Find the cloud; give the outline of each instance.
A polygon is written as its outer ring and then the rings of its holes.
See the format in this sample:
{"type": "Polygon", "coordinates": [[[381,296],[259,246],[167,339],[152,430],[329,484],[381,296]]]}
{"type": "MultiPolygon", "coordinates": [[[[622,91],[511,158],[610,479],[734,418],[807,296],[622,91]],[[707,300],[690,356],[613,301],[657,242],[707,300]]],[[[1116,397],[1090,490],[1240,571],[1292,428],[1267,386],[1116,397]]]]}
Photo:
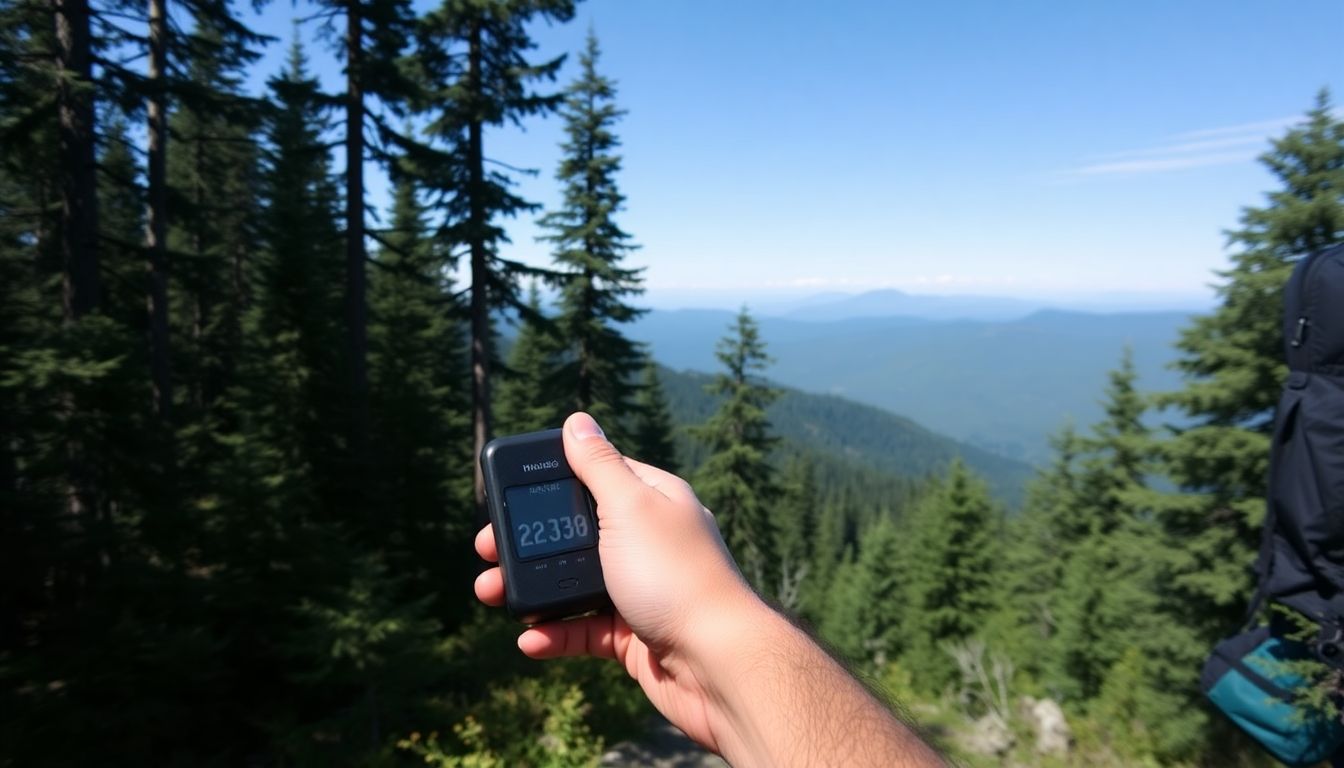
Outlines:
{"type": "Polygon", "coordinates": [[[1136,175],[1182,170],[1192,168],[1236,164],[1252,159],[1258,154],[1258,150],[1252,152],[1229,152],[1170,157],[1145,158],[1087,165],[1070,170],[1067,174],[1074,177],[1136,175]]]}
{"type": "Polygon", "coordinates": [[[1273,119],[1188,131],[1168,137],[1153,146],[1107,153],[1095,156],[1090,161],[1064,171],[1059,176],[1064,179],[1131,176],[1172,172],[1196,168],[1232,165],[1251,161],[1268,148],[1269,140],[1299,121],[1301,117],[1284,117],[1273,119]]]}

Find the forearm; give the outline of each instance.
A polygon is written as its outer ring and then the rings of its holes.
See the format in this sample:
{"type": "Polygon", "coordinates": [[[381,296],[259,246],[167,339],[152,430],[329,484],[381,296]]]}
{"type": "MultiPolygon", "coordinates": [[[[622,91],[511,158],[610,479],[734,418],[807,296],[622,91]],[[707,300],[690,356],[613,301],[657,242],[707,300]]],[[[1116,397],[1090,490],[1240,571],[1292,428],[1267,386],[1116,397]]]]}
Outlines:
{"type": "Polygon", "coordinates": [[[710,692],[715,706],[715,738],[725,758],[737,768],[753,766],[943,766],[943,760],[804,633],[758,601],[755,606],[743,609],[722,629],[737,634],[731,641],[704,650],[703,680],[713,681],[710,692]]]}

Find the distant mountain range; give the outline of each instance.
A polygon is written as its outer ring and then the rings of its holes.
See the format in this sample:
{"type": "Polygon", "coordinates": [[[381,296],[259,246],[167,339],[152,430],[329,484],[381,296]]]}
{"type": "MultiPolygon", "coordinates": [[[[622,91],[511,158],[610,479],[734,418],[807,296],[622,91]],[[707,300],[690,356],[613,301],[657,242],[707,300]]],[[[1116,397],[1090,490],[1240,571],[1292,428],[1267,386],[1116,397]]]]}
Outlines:
{"type": "Polygon", "coordinates": [[[830,321],[874,317],[908,317],[929,320],[1004,320],[1020,318],[1042,308],[1040,303],[1010,298],[975,296],[949,296],[919,295],[888,289],[850,295],[819,297],[785,313],[781,316],[804,321],[830,321]]]}
{"type": "MultiPolygon", "coordinates": [[[[1107,372],[1116,367],[1126,344],[1132,348],[1142,390],[1150,391],[1178,389],[1180,377],[1168,367],[1176,355],[1172,345],[1191,316],[1186,311],[1103,314],[1042,310],[1014,320],[942,320],[905,316],[852,317],[833,321],[804,320],[801,312],[785,317],[759,316],[762,337],[775,361],[766,375],[784,385],[809,392],[837,395],[907,417],[929,429],[1008,458],[1040,464],[1049,460],[1048,437],[1070,419],[1082,429],[1098,420],[1107,372]]],[[[656,360],[669,368],[711,372],[720,369],[713,350],[732,322],[733,312],[714,310],[651,311],[631,327],[630,336],[648,343],[656,360]]],[[[823,314],[830,311],[822,304],[812,309],[823,314]]]]}
{"type": "Polygon", "coordinates": [[[1045,309],[1096,313],[1177,312],[1190,313],[1209,311],[1213,305],[1213,297],[1209,291],[1181,293],[1111,293],[1049,300],[1012,297],[944,294],[914,294],[894,289],[877,289],[859,293],[830,292],[802,295],[731,294],[727,291],[705,294],[660,292],[658,306],[664,310],[689,308],[734,311],[746,303],[756,315],[811,321],[827,321],[877,317],[906,317],[927,320],[1015,320],[1045,309]]]}
{"type": "MultiPolygon", "coordinates": [[[[853,472],[853,467],[913,480],[942,473],[955,456],[959,456],[978,474],[985,479],[995,497],[1014,507],[1021,503],[1024,488],[1034,471],[1031,466],[937,434],[906,418],[836,396],[812,394],[785,387],[782,396],[767,410],[774,432],[795,451],[832,460],[828,471],[853,472]]],[[[717,407],[717,399],[704,390],[713,376],[695,371],[675,371],[664,368],[659,371],[675,423],[684,426],[704,423],[717,407]]]]}

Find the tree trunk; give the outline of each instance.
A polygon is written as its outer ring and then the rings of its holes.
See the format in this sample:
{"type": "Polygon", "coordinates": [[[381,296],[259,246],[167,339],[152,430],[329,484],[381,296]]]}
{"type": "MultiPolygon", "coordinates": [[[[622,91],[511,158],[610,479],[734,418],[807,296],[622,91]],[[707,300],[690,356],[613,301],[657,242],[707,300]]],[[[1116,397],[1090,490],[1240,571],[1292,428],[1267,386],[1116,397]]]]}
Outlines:
{"type": "Polygon", "coordinates": [[[89,0],[56,0],[55,20],[60,78],[57,87],[59,118],[59,149],[61,169],[61,199],[60,238],[64,266],[63,303],[65,322],[70,323],[99,308],[101,288],[98,262],[95,133],[91,70],[92,63],[89,0]]]}
{"type": "Polygon", "coordinates": [[[362,17],[358,0],[347,3],[346,55],[347,59],[346,134],[346,271],[345,302],[350,408],[349,449],[355,475],[351,478],[357,491],[363,490],[360,481],[368,454],[369,428],[367,366],[367,328],[363,165],[364,155],[363,133],[365,108],[362,89],[362,17]]]}
{"type": "MultiPolygon", "coordinates": [[[[471,349],[474,457],[478,459],[492,432],[492,416],[490,386],[490,310],[488,297],[489,267],[485,235],[487,222],[483,196],[484,179],[482,137],[482,123],[474,116],[469,125],[468,163],[469,167],[469,240],[471,267],[471,349]]],[[[470,94],[478,96],[481,89],[481,32],[479,22],[473,21],[470,32],[468,81],[470,94]]],[[[475,472],[475,495],[478,523],[484,524],[484,480],[477,459],[475,472]]]]}
{"type": "MultiPolygon", "coordinates": [[[[58,229],[63,267],[63,322],[70,327],[99,309],[101,297],[97,238],[98,226],[95,138],[95,116],[92,79],[91,20],[89,0],[56,0],[54,24],[56,29],[58,82],[57,95],[61,206],[58,229]]],[[[82,409],[80,399],[74,389],[66,389],[61,396],[63,414],[66,425],[66,500],[63,527],[74,542],[67,571],[55,573],[51,586],[55,602],[73,605],[80,601],[82,586],[95,566],[80,554],[100,503],[94,466],[83,437],[76,425],[82,409]]]]}
{"type": "Polygon", "coordinates": [[[171,425],[173,397],[170,364],[170,344],[167,299],[168,259],[166,238],[167,204],[166,154],[168,140],[165,83],[167,33],[166,0],[149,0],[148,125],[148,167],[147,171],[148,201],[146,249],[148,258],[149,285],[147,308],[149,316],[151,385],[154,409],[163,424],[171,425]]]}

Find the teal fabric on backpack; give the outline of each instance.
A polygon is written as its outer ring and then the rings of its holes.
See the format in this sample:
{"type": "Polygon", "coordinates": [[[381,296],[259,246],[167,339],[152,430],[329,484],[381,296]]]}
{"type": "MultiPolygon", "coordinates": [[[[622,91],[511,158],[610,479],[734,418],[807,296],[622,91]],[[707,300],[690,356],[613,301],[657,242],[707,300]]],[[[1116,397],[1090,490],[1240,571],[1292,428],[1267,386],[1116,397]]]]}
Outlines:
{"type": "Polygon", "coordinates": [[[1305,768],[1330,758],[1344,743],[1344,723],[1304,709],[1297,701],[1297,694],[1310,683],[1286,668],[1288,662],[1315,659],[1310,648],[1302,643],[1271,635],[1268,627],[1258,627],[1221,642],[1206,663],[1202,674],[1201,685],[1207,697],[1215,706],[1279,760],[1290,766],[1305,768]]]}

